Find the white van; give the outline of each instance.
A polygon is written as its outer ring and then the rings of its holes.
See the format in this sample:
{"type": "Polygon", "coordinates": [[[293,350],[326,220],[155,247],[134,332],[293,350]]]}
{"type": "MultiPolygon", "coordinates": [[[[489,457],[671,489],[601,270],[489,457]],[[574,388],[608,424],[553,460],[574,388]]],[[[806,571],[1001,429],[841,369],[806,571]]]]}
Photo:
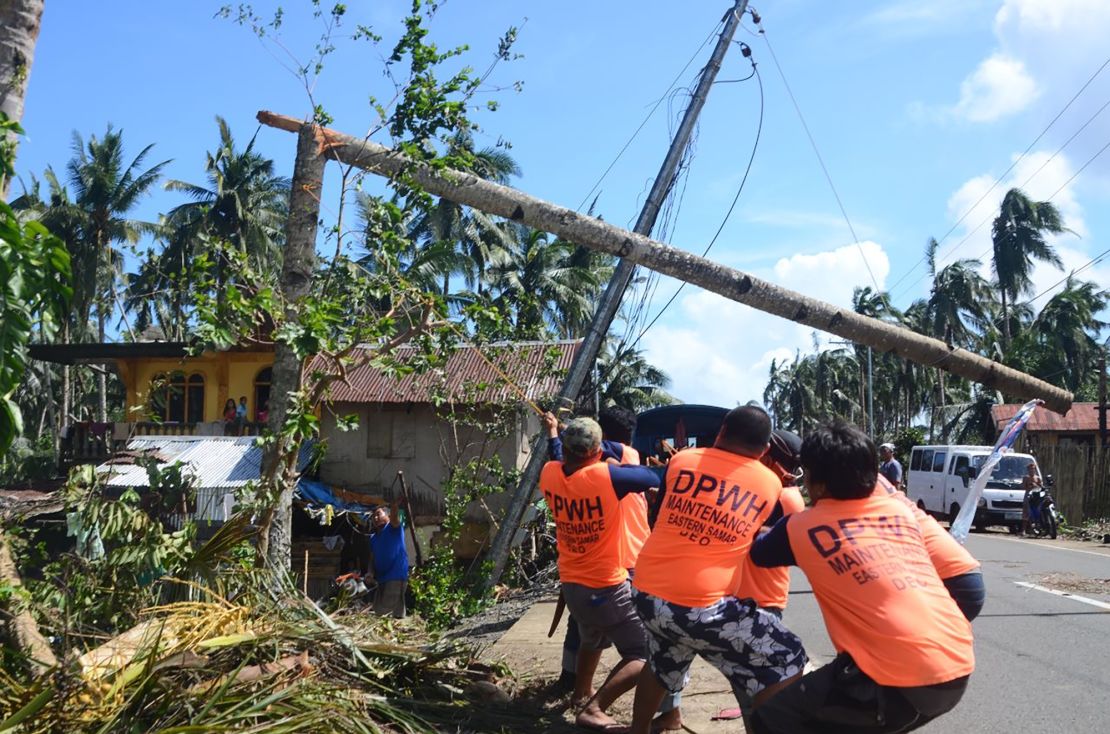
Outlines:
{"type": "MultiPolygon", "coordinates": [[[[954,520],[967,495],[970,484],[993,449],[989,446],[938,445],[934,446],[917,446],[912,449],[907,476],[907,496],[921,508],[941,519],[954,520]]],[[[1022,479],[1026,475],[1028,464],[1037,462],[1032,455],[1019,453],[1009,453],[1004,455],[993,471],[980,500],[974,519],[974,526],[980,530],[991,525],[1006,525],[1016,532],[1021,528],[1023,498],[1022,479]]]]}

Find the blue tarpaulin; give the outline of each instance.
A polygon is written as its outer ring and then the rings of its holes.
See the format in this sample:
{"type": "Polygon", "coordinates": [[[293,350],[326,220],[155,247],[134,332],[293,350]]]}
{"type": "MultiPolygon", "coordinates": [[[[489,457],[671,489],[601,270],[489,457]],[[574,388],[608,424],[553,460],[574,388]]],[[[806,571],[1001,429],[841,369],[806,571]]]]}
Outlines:
{"type": "Polygon", "coordinates": [[[296,494],[300,499],[308,505],[310,510],[320,511],[331,505],[334,516],[345,513],[355,513],[361,515],[369,515],[376,506],[341,500],[335,496],[330,486],[321,482],[305,478],[301,478],[298,482],[296,494]]]}

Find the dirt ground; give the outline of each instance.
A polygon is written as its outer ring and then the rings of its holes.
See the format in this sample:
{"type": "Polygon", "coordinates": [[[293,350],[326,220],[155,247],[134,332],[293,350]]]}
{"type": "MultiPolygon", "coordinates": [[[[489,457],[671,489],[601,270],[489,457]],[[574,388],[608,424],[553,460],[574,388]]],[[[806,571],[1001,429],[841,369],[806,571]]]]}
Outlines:
{"type": "MultiPolygon", "coordinates": [[[[555,690],[552,684],[560,675],[562,643],[566,622],[565,616],[553,637],[547,637],[555,606],[556,592],[551,588],[546,596],[538,600],[482,654],[483,659],[491,663],[504,664],[512,670],[516,677],[512,684],[514,700],[543,711],[547,731],[586,731],[573,726],[574,712],[568,709],[568,695],[555,690]]],[[[743,727],[739,720],[712,720],[721,710],[735,707],[736,703],[728,684],[721,674],[699,658],[691,668],[691,680],[683,693],[682,706],[685,730],[705,734],[742,733],[743,727]]],[[[632,692],[619,699],[609,713],[619,721],[627,723],[631,718],[632,692]]],[[[611,650],[606,652],[599,667],[597,682],[618,660],[616,653],[611,650]]]]}

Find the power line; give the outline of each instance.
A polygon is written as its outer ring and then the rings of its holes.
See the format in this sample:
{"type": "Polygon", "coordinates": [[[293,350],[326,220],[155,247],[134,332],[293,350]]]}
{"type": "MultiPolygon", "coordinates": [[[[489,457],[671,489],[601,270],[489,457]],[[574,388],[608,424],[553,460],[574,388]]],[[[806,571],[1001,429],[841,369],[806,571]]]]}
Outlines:
{"type": "Polygon", "coordinates": [[[668,99],[672,90],[704,48],[717,34],[723,22],[718,22],[706,38],[696,50],[671,82],[663,94],[654,104],[634,132],[590,189],[576,209],[580,210],[595,192],[617,163],[622,157],[664,101],[668,99]]]}
{"type": "MultiPolygon", "coordinates": [[[[764,91],[761,78],[756,63],[752,60],[753,73],[757,81],[760,94],[760,109],[756,134],[751,153],[739,186],[725,215],[712,238],[702,253],[702,257],[706,257],[727,224],[735,208],[742,193],[750,172],[759,145],[764,118],[765,104],[764,91]]],[[[634,347],[674,302],[686,284],[683,281],[660,310],[642,330],[629,347],[634,347]]]]}
{"type": "MultiPolygon", "coordinates": [[[[1064,149],[1096,119],[1110,104],[1109,99],[1094,113],[1047,159],[1016,188],[1023,189],[1050,163],[1057,158],[1064,149]]],[[[935,260],[942,260],[953,252],[957,250],[966,242],[995,215],[990,214],[975,227],[966,233],[964,237],[945,253],[939,256],[934,255],[935,260]]],[[[1085,168],[1104,151],[1100,150],[1056,192],[1049,199],[1053,198],[1085,168]]],[[[905,290],[911,289],[927,277],[928,272],[915,280],[907,286],[905,290]]],[[[986,257],[990,252],[990,248],[981,254],[978,258],[986,257]]],[[[893,286],[888,292],[891,298],[895,296],[893,286]]],[[[982,197],[976,205],[983,200],[982,197]]],[[[923,261],[927,259],[927,254],[923,261]]]]}
{"type": "MultiPolygon", "coordinates": [[[[1026,148],[992,184],[975,203],[971,205],[938,241],[938,248],[972,212],[1025,157],[1087,88],[1102,72],[1110,63],[1110,57],[1108,57],[1026,148]]],[[[907,277],[922,264],[926,262],[927,257],[922,257],[903,274],[887,291],[892,291],[907,277]]],[[[951,250],[943,256],[950,254],[951,250]]]]}
{"type": "Polygon", "coordinates": [[[848,215],[845,207],[803,114],[770,42],[769,37],[759,17],[753,15],[759,28],[759,34],[762,35],[799,119],[844,219],[862,258],[869,275],[877,291],[881,290],[859,238],[848,215]]]}

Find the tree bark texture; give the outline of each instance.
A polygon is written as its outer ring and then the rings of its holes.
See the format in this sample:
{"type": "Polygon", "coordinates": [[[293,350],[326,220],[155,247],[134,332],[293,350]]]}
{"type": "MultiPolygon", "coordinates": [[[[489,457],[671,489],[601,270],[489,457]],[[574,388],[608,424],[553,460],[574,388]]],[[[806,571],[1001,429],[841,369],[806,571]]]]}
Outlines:
{"type": "MultiPolygon", "coordinates": [[[[558,235],[567,240],[632,261],[653,270],[758,309],[927,366],[936,367],[1022,399],[1041,398],[1050,409],[1062,414],[1068,410],[1074,397],[1065,390],[968,351],[880,320],[860,315],[849,309],[831,305],[586,215],[546,202],[523,192],[458,171],[440,170],[415,162],[388,147],[318,127],[319,149],[337,160],[389,178],[404,173],[430,193],[558,235]]],[[[299,120],[262,111],[257,116],[263,124],[292,131],[300,130],[299,120]]]]}
{"type": "MultiPolygon", "coordinates": [[[[27,658],[33,672],[37,675],[57,666],[58,662],[51,647],[41,633],[36,622],[29,612],[24,611],[16,613],[6,613],[10,638],[15,645],[27,658]]],[[[0,530],[0,580],[17,589],[23,585],[2,530],[0,530]]]]}
{"type": "MultiPolygon", "coordinates": [[[[268,446],[263,459],[262,475],[263,491],[271,491],[279,498],[263,524],[264,535],[260,548],[270,569],[287,569],[290,563],[292,494],[296,478],[296,464],[300,446],[280,434],[289,406],[289,395],[301,389],[302,363],[292,348],[279,341],[275,348],[272,387],[268,427],[278,440],[268,446]]],[[[320,196],[325,160],[319,153],[315,125],[298,122],[299,136],[290,199],[289,215],[286,224],[280,290],[287,318],[294,319],[300,303],[309,292],[316,261],[315,247],[320,208],[320,196]]]]}
{"type": "MultiPolygon", "coordinates": [[[[20,121],[23,115],[25,95],[44,8],[44,0],[0,0],[0,110],[13,120],[20,121]]],[[[0,175],[0,199],[6,200],[10,182],[0,175]]]]}

